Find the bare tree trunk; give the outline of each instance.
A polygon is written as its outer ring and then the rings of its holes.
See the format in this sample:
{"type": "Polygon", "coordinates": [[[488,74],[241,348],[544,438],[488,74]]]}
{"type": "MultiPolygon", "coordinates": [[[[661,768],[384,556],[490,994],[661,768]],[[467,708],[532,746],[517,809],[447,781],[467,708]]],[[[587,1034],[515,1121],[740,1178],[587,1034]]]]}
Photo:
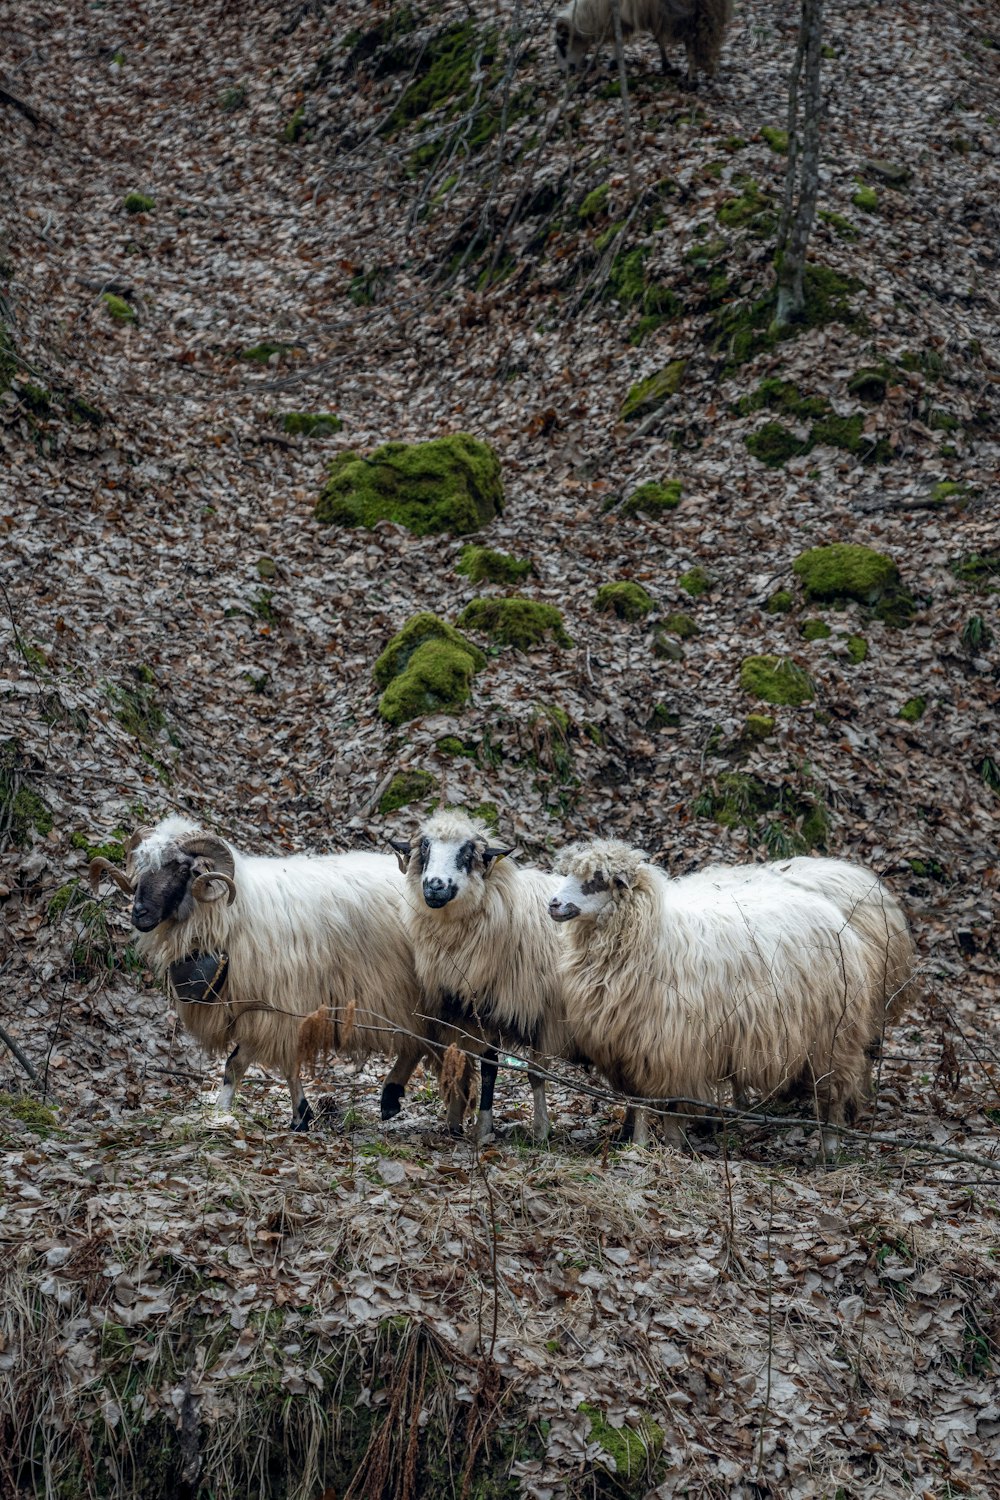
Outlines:
{"type": "Polygon", "coordinates": [[[804,303],[804,278],[806,250],[814,221],[819,182],[820,126],[822,107],[820,80],[823,15],[823,0],[801,0],[800,28],[796,52],[789,83],[788,124],[788,160],[784,201],[777,242],[778,277],[775,322],[779,328],[802,314],[804,303]],[[799,94],[804,62],[804,81],[800,126],[799,94]]]}

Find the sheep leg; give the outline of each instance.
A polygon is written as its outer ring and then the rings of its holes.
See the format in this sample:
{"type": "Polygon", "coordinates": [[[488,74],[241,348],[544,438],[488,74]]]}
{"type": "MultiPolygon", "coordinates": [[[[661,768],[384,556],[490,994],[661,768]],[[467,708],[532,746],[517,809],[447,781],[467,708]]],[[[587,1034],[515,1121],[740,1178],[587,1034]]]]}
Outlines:
{"type": "Polygon", "coordinates": [[[235,1093],[249,1066],[250,1059],[246,1048],[242,1051],[238,1043],[227,1059],[224,1068],[224,1079],[216,1100],[215,1109],[216,1113],[227,1115],[231,1113],[235,1093]]]}
{"type": "Polygon", "coordinates": [[[292,1117],[289,1128],[294,1132],[303,1132],[308,1131],[311,1121],[315,1118],[314,1113],[306,1098],[298,1073],[287,1077],[287,1081],[292,1103],[292,1117]]]}
{"type": "Polygon", "coordinates": [[[383,1085],[380,1101],[380,1112],[383,1122],[399,1115],[406,1085],[419,1063],[424,1052],[424,1044],[410,1038],[402,1038],[395,1061],[383,1085]]]}
{"type": "Polygon", "coordinates": [[[649,1142],[649,1121],[648,1110],[641,1108],[634,1109],[633,1144],[637,1147],[647,1147],[649,1142]]]}
{"type": "Polygon", "coordinates": [[[498,1069],[497,1063],[498,1055],[496,1049],[490,1048],[482,1054],[480,1062],[481,1070],[481,1081],[480,1102],[477,1126],[477,1139],[481,1144],[493,1133],[493,1102],[494,1090],[498,1069]]]}
{"type": "Polygon", "coordinates": [[[532,1092],[533,1108],[533,1118],[532,1137],[538,1143],[544,1143],[548,1138],[550,1129],[545,1090],[545,1084],[543,1076],[529,1069],[528,1076],[532,1092]]]}

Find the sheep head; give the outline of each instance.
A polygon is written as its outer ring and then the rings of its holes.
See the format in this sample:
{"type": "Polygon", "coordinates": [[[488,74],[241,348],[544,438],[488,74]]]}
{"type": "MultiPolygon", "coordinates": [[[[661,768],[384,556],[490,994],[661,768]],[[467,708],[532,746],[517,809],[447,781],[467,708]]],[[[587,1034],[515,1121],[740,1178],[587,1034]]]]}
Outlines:
{"type": "Polygon", "coordinates": [[[590,44],[591,38],[585,36],[578,31],[575,23],[577,7],[576,0],[563,7],[556,17],[554,35],[557,64],[563,72],[574,73],[579,69],[586,57],[590,44]]]}
{"type": "Polygon", "coordinates": [[[479,820],[450,810],[435,815],[423,825],[414,841],[391,841],[401,868],[414,882],[419,881],[425,904],[433,909],[445,907],[457,899],[477,904],[482,892],[482,884],[498,861],[514,852],[514,847],[490,843],[488,828],[479,820]]]}
{"type": "Polygon", "coordinates": [[[137,860],[133,883],[134,900],[132,912],[132,924],[141,932],[151,931],[164,921],[185,922],[196,911],[196,903],[209,904],[225,898],[230,905],[236,897],[235,866],[231,851],[222,840],[210,834],[195,833],[164,843],[155,861],[137,860]]]}
{"type": "Polygon", "coordinates": [[[625,897],[635,884],[640,867],[645,861],[644,853],[616,840],[600,840],[587,844],[574,844],[565,849],[556,864],[556,872],[563,876],[562,884],[549,903],[549,916],[557,922],[567,922],[580,917],[598,919],[611,905],[625,897]]]}

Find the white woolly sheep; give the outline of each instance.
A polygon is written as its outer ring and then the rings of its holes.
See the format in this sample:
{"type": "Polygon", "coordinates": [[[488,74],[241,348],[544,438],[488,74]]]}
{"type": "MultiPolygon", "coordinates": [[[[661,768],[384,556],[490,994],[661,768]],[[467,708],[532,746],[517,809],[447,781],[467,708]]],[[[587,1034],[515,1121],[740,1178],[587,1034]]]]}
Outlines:
{"type": "MultiPolygon", "coordinates": [[[[664,74],[670,71],[665,48],[673,44],[684,44],[688,63],[687,82],[693,85],[698,69],[713,78],[717,71],[724,33],[732,18],[732,0],[619,0],[623,38],[639,31],[649,33],[657,40],[664,74]]],[[[565,71],[577,71],[592,46],[608,41],[615,35],[611,0],[570,0],[556,13],[555,40],[559,66],[565,71]]]]}
{"type": "MultiPolygon", "coordinates": [[[[564,878],[549,907],[554,921],[569,923],[561,968],[568,1025],[587,1055],[618,1089],[634,1097],[716,1099],[728,1085],[740,1101],[752,1090],[770,1099],[808,1083],[819,1116],[839,1124],[868,1096],[871,1068],[866,1049],[882,1028],[874,1022],[873,977],[865,943],[834,901],[764,867],[713,868],[676,880],[649,864],[642,852],[617,841],[599,841],[566,849],[557,864],[564,878]]],[[[644,1142],[648,1128],[644,1110],[635,1119],[635,1139],[644,1142]]],[[[680,1134],[674,1121],[667,1130],[674,1140],[680,1134]]]]}
{"type": "Polygon", "coordinates": [[[392,856],[363,852],[324,856],[250,857],[185,818],[172,816],[132,836],[124,874],[102,857],[91,861],[90,874],[95,891],[105,871],[133,899],[132,918],[139,952],[159,974],[169,976],[181,1022],[211,1055],[228,1055],[217,1108],[228,1112],[238,1085],[252,1062],[276,1071],[286,1079],[293,1104],[292,1130],[306,1130],[313,1115],[299,1080],[299,1027],[302,1017],[322,1006],[330,1007],[336,1048],[357,1060],[376,1052],[398,1054],[390,1079],[409,1077],[424,1051],[419,995],[409,944],[398,914],[403,883],[392,856]]]}
{"type": "MultiPolygon", "coordinates": [[[[450,1022],[456,1043],[481,1053],[482,1083],[478,1129],[480,1140],[491,1133],[497,1048],[521,1047],[537,1059],[576,1055],[564,1023],[561,988],[558,975],[560,939],[547,916],[548,904],[559,882],[556,877],[512,863],[511,849],[492,842],[485,824],[458,811],[439,811],[421,826],[412,842],[392,840],[407,878],[402,912],[413,951],[415,968],[430,1012],[440,1019],[443,1037],[450,1022]]],[[[543,1078],[529,1068],[534,1110],[533,1135],[544,1141],[549,1131],[543,1078]]]]}

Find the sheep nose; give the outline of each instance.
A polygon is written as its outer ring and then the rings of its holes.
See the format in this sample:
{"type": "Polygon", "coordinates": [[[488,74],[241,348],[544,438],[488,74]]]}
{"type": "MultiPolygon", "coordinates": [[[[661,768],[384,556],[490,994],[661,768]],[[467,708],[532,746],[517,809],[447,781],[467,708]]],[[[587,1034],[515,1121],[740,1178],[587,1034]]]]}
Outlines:
{"type": "Polygon", "coordinates": [[[441,907],[449,901],[455,893],[453,886],[440,877],[426,877],[421,884],[425,901],[430,907],[441,907]]]}
{"type": "Polygon", "coordinates": [[[557,922],[567,921],[579,915],[579,908],[571,902],[563,902],[557,897],[552,897],[548,909],[550,917],[557,922]]]}

